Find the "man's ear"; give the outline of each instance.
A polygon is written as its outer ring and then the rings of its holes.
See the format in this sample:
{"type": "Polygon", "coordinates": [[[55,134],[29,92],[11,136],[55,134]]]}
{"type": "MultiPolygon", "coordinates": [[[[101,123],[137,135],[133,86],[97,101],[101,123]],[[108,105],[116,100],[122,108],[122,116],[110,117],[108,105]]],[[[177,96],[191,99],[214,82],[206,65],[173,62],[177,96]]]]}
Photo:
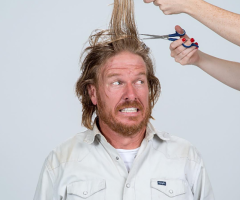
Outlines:
{"type": "Polygon", "coordinates": [[[97,101],[96,88],[94,85],[90,84],[89,86],[88,84],[88,93],[90,97],[93,104],[96,105],[97,105],[97,101]]]}

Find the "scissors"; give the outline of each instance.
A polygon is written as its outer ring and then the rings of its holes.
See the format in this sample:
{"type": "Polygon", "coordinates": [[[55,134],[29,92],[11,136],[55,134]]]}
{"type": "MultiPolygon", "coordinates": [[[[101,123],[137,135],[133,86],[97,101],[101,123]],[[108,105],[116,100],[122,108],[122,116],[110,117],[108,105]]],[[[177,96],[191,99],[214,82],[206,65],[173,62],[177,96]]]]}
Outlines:
{"type": "MultiPolygon", "coordinates": [[[[178,33],[177,30],[174,34],[164,35],[155,35],[145,34],[141,34],[139,35],[148,36],[147,38],[143,38],[144,40],[147,39],[165,39],[171,41],[175,41],[179,39],[180,38],[173,38],[176,37],[184,36],[186,33],[184,29],[183,32],[184,30],[183,34],[178,33]]],[[[183,43],[182,46],[186,47],[184,48],[189,48],[193,46],[197,47],[198,48],[199,46],[197,44],[193,43],[192,44],[188,46],[183,43]]]]}

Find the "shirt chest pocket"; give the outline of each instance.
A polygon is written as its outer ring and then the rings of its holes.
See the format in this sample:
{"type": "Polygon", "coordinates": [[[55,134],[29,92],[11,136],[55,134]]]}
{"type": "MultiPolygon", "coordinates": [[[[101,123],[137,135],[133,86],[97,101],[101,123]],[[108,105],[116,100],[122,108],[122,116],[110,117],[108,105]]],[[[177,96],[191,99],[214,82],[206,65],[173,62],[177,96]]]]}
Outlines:
{"type": "Polygon", "coordinates": [[[79,200],[83,199],[90,200],[104,200],[105,198],[105,193],[106,185],[105,180],[85,180],[87,181],[82,181],[74,182],[68,185],[67,188],[67,200],[79,200]]]}
{"type": "Polygon", "coordinates": [[[187,199],[186,195],[183,195],[187,192],[185,190],[185,185],[183,180],[177,179],[152,179],[151,182],[151,186],[152,200],[171,200],[169,199],[176,200],[187,200],[187,199]]]}

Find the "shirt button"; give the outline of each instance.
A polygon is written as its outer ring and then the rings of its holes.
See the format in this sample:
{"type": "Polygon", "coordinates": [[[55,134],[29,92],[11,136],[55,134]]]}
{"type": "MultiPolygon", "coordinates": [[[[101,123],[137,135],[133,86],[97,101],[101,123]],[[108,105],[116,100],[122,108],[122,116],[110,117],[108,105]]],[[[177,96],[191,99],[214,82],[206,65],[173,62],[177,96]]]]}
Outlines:
{"type": "Polygon", "coordinates": [[[86,191],[84,191],[83,194],[86,195],[89,193],[86,191]]]}
{"type": "Polygon", "coordinates": [[[172,194],[173,194],[173,190],[169,190],[169,193],[172,194]]]}
{"type": "Polygon", "coordinates": [[[119,160],[119,157],[116,157],[116,160],[119,160]]]}
{"type": "Polygon", "coordinates": [[[128,182],[126,185],[127,188],[130,188],[130,184],[128,182]]]}

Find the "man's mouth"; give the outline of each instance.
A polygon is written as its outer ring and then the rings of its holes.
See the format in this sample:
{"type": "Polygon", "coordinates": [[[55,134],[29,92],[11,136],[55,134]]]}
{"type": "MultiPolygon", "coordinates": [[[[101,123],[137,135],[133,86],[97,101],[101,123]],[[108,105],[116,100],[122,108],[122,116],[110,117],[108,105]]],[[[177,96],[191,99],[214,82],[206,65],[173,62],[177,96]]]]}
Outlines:
{"type": "Polygon", "coordinates": [[[120,112],[122,112],[127,113],[125,112],[132,113],[137,112],[140,110],[137,108],[123,108],[125,109],[121,109],[120,112]]]}

